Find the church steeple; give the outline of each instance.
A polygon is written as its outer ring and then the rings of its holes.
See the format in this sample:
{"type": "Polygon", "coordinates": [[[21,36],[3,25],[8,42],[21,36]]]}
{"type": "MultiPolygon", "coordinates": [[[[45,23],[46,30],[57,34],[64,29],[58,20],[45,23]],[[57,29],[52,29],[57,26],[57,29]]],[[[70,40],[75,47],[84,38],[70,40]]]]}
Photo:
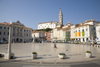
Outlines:
{"type": "Polygon", "coordinates": [[[63,25],[63,15],[60,7],[59,18],[59,25],[63,25]]]}
{"type": "Polygon", "coordinates": [[[60,7],[60,10],[59,15],[62,15],[62,12],[60,7]]]}

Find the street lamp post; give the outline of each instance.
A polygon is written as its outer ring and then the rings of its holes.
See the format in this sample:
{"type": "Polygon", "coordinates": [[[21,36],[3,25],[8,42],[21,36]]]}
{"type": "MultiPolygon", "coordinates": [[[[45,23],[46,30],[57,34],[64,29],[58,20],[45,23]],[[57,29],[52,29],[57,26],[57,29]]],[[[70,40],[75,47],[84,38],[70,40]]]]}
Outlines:
{"type": "Polygon", "coordinates": [[[8,48],[8,55],[10,59],[11,49],[11,42],[12,36],[11,38],[12,32],[12,23],[9,27],[9,37],[8,48]]]}

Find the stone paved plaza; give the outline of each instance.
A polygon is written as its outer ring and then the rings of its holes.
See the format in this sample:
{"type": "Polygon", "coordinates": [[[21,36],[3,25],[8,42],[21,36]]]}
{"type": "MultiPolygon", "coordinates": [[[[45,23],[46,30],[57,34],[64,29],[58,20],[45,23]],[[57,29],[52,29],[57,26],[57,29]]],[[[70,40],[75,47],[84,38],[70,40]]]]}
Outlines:
{"type": "MultiPolygon", "coordinates": [[[[21,60],[36,61],[41,61],[52,62],[56,62],[54,61],[59,62],[65,62],[63,61],[70,62],[75,62],[86,61],[90,61],[100,59],[100,48],[94,47],[93,47],[89,45],[83,44],[85,45],[80,44],[76,44],[60,43],[56,43],[57,47],[58,48],[54,48],[53,49],[54,45],[53,43],[12,43],[12,48],[11,46],[12,52],[13,53],[15,54],[15,59],[13,60],[21,60]],[[38,53],[38,58],[33,60],[31,58],[31,54],[34,50],[35,51],[38,53]],[[88,50],[92,52],[92,58],[86,58],[85,54],[85,50],[86,51],[88,50]],[[58,53],[61,53],[62,52],[66,54],[66,59],[59,59],[58,57],[58,53]]],[[[8,45],[9,44],[0,44],[0,52],[5,53],[7,53],[8,45]]]]}

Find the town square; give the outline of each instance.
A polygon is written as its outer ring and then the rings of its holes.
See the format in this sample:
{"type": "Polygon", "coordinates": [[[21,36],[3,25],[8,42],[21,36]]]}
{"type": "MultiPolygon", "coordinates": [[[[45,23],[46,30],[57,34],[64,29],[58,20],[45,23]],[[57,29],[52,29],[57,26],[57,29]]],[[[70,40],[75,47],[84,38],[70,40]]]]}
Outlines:
{"type": "Polygon", "coordinates": [[[60,67],[100,67],[100,14],[100,10],[99,5],[100,7],[100,1],[98,0],[86,0],[82,1],[78,0],[75,1],[73,0],[27,0],[0,0],[0,26],[0,67],[52,67],[59,67],[60,64],[60,67]]]}
{"type": "MultiPolygon", "coordinates": [[[[31,54],[33,51],[37,52],[38,54],[37,60],[34,61],[40,61],[38,62],[45,61],[50,61],[54,62],[54,61],[58,62],[62,61],[71,62],[87,61],[100,59],[100,48],[95,47],[88,45],[78,44],[62,43],[56,43],[57,48],[54,48],[54,44],[52,43],[12,43],[11,47],[12,46],[11,50],[13,54],[14,52],[15,56],[15,60],[23,60],[32,61],[31,54]],[[65,53],[66,55],[66,56],[65,60],[59,59],[58,54],[61,53],[65,53]],[[85,54],[87,50],[92,52],[92,56],[91,58],[87,58],[85,54]]],[[[7,44],[0,44],[0,51],[4,53],[7,53],[7,44]]]]}

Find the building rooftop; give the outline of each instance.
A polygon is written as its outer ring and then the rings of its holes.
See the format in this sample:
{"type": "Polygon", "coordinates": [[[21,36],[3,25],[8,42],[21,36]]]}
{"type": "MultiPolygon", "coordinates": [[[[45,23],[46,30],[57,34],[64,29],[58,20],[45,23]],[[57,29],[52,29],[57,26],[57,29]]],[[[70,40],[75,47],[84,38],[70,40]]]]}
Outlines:
{"type": "Polygon", "coordinates": [[[39,33],[39,31],[34,31],[31,33],[39,33]]]}
{"type": "MultiPolygon", "coordinates": [[[[10,23],[2,22],[4,23],[0,23],[2,25],[10,25],[10,23]]],[[[24,26],[24,28],[29,29],[33,29],[25,26],[24,26]]]]}
{"type": "Polygon", "coordinates": [[[81,25],[74,27],[76,28],[85,26],[89,25],[92,26],[94,25],[88,24],[83,24],[85,25],[81,25]]]}
{"type": "Polygon", "coordinates": [[[50,22],[46,22],[40,23],[39,24],[51,23],[59,23],[56,21],[52,22],[51,20],[50,22]]]}
{"type": "Polygon", "coordinates": [[[2,25],[10,25],[10,23],[9,23],[3,22],[5,23],[0,23],[2,25]]]}

